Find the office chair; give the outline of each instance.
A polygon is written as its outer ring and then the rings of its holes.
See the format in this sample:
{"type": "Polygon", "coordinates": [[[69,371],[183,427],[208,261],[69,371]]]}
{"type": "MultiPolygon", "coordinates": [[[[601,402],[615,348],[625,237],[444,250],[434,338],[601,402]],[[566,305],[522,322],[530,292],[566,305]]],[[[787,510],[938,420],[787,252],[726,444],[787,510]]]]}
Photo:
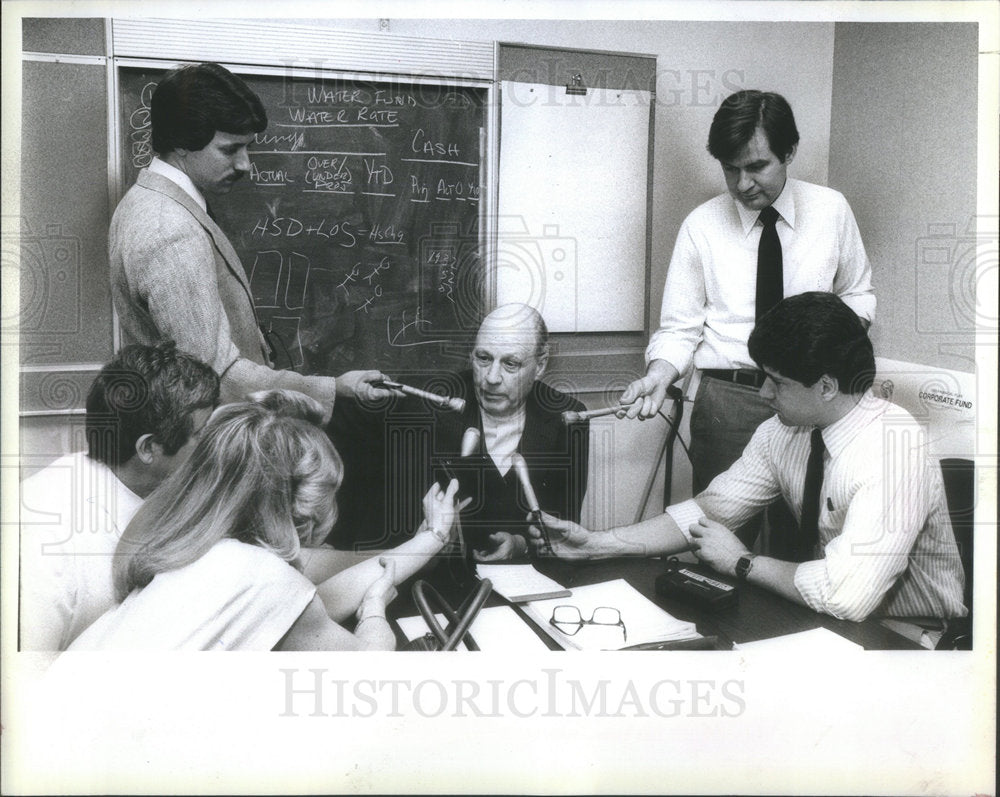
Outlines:
{"type": "Polygon", "coordinates": [[[971,460],[959,458],[945,458],[940,461],[949,512],[965,576],[965,586],[964,601],[969,611],[967,617],[950,619],[936,649],[941,650],[972,650],[973,574],[973,556],[975,489],[975,466],[971,460]]]}

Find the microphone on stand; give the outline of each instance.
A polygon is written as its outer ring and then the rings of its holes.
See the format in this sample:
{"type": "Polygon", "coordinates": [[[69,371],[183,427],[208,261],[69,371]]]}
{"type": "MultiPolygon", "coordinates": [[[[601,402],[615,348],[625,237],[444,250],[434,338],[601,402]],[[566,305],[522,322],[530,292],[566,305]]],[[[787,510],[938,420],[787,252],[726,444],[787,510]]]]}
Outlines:
{"type": "Polygon", "coordinates": [[[552,554],[553,551],[547,529],[543,521],[540,506],[530,481],[527,464],[523,457],[520,453],[515,452],[511,458],[511,462],[522,488],[533,521],[537,523],[542,533],[545,554],[552,554]]]}
{"type": "MultiPolygon", "coordinates": [[[[475,565],[471,548],[466,542],[461,523],[461,512],[458,512],[454,521],[458,528],[457,538],[442,551],[451,580],[459,586],[466,586],[475,578],[475,565]]],[[[477,427],[468,427],[462,435],[459,460],[467,459],[478,451],[481,434],[477,427]]],[[[455,470],[451,459],[443,459],[439,465],[447,478],[459,480],[459,490],[456,498],[461,502],[470,495],[463,487],[463,480],[455,470]]],[[[468,486],[475,474],[466,472],[465,486],[468,486]]]]}

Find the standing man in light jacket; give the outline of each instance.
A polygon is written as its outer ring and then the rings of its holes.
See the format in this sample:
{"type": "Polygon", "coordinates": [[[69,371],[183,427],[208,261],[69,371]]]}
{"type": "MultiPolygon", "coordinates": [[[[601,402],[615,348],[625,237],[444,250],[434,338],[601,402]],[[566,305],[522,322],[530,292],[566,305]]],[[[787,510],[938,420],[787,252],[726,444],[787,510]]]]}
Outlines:
{"type": "Polygon", "coordinates": [[[337,378],[274,370],[266,341],[260,329],[248,278],[235,250],[213,218],[205,196],[225,195],[249,170],[248,144],[267,126],[267,118],[259,97],[238,77],[215,63],[182,66],[166,74],[153,94],[151,104],[152,145],[157,155],[122,200],[113,215],[109,235],[111,287],[124,343],[150,344],[167,337],[176,340],[178,348],[208,362],[220,376],[222,402],[240,400],[251,391],[275,388],[294,389],[318,399],[329,418],[336,395],[376,399],[389,393],[370,384],[383,376],[379,371],[350,371],[337,378]]]}
{"type": "Polygon", "coordinates": [[[781,298],[811,291],[833,291],[869,326],[876,304],[871,282],[871,269],[853,213],[844,197],[833,189],[789,178],[786,172],[796,153],[799,136],[790,104],[779,94],[746,89],[727,97],[715,115],[709,132],[708,151],[720,162],[728,191],[692,210],[679,230],[664,289],[660,325],[646,350],[647,375],[631,384],[621,396],[630,417],[651,417],[662,405],[667,387],[695,367],[690,389],[696,393],[691,418],[691,451],[695,493],[699,492],[739,457],[757,427],[774,412],[758,393],[764,379],[750,356],[746,342],[756,321],[781,298]]]}

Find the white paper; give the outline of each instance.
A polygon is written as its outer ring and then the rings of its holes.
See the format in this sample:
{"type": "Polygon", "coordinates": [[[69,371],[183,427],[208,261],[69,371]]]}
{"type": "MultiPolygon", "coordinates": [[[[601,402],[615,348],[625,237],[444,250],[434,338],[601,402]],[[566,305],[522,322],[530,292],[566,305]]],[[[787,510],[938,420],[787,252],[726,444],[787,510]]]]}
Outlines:
{"type": "MultiPolygon", "coordinates": [[[[548,651],[547,645],[514,610],[506,606],[482,608],[469,630],[481,651],[499,653],[541,651],[548,651]]],[[[399,618],[398,623],[405,636],[411,641],[422,636],[429,630],[422,616],[399,618]]],[[[443,628],[447,625],[443,614],[436,614],[436,618],[443,628]]],[[[468,650],[464,643],[459,643],[458,650],[468,650]]]]}
{"type": "Polygon", "coordinates": [[[756,641],[734,644],[734,649],[773,652],[793,652],[797,654],[812,652],[842,652],[851,650],[864,651],[863,647],[845,638],[826,628],[820,627],[809,630],[756,641]]]}
{"type": "Polygon", "coordinates": [[[557,593],[566,591],[562,585],[541,573],[532,564],[497,564],[491,565],[477,564],[477,573],[479,577],[491,580],[493,590],[512,602],[520,602],[532,599],[528,596],[536,596],[540,600],[557,593]]]}
{"type": "Polygon", "coordinates": [[[614,650],[650,642],[699,637],[695,624],[677,619],[645,597],[622,578],[607,582],[573,588],[571,597],[525,603],[525,609],[549,635],[567,649],[588,650],[614,650]],[[590,619],[597,607],[610,607],[618,609],[625,627],[625,634],[620,626],[606,626],[584,625],[576,634],[568,635],[561,632],[549,622],[554,608],[560,605],[577,606],[583,619],[590,619]]]}

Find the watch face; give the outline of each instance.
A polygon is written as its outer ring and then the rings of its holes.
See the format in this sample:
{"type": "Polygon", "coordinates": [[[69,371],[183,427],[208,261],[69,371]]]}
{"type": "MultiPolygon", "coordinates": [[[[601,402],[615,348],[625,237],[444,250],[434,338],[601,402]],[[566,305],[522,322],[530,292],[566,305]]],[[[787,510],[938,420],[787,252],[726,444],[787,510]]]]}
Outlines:
{"type": "Polygon", "coordinates": [[[741,557],[738,561],[735,569],[738,577],[742,579],[746,577],[750,570],[752,562],[752,557],[741,557]]]}

